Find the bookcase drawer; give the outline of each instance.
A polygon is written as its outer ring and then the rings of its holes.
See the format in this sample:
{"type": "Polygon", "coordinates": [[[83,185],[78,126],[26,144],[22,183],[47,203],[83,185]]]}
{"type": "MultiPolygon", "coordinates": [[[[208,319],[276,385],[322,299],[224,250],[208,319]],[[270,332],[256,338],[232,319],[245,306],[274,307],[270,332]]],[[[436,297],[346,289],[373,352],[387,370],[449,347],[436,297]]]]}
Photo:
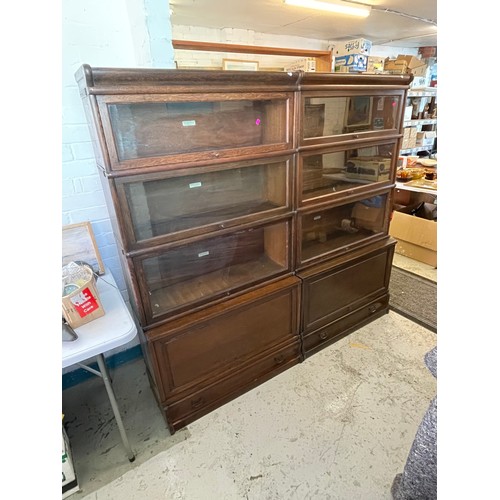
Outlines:
{"type": "Polygon", "coordinates": [[[353,254],[349,258],[340,260],[336,266],[333,262],[329,269],[326,265],[315,268],[309,269],[307,273],[299,273],[299,277],[303,277],[302,292],[302,321],[301,328],[303,332],[310,332],[347,314],[370,302],[377,297],[385,294],[388,290],[395,240],[389,239],[364,254],[353,254]]]}
{"type": "Polygon", "coordinates": [[[389,299],[388,293],[384,295],[368,304],[315,331],[303,336],[303,347],[304,357],[306,358],[346,336],[355,329],[387,312],[389,299]]]}
{"type": "Polygon", "coordinates": [[[180,400],[164,405],[164,412],[174,431],[182,427],[253,388],[268,380],[300,362],[301,358],[299,341],[298,341],[262,356],[253,363],[240,365],[238,372],[231,376],[216,381],[204,389],[195,392],[180,400]]]}
{"type": "Polygon", "coordinates": [[[207,385],[213,380],[240,368],[242,364],[283,343],[290,342],[298,342],[298,312],[300,296],[300,281],[295,277],[289,277],[252,292],[231,299],[225,303],[212,306],[191,315],[172,321],[148,331],[147,335],[153,352],[162,388],[160,396],[163,400],[173,397],[180,392],[207,385]]]}

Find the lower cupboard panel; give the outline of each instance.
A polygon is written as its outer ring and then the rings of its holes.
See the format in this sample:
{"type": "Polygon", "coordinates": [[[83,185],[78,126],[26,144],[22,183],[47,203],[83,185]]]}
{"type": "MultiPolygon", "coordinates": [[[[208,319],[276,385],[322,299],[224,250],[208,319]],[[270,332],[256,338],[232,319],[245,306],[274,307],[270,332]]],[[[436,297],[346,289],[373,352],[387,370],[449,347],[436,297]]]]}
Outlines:
{"type": "Polygon", "coordinates": [[[389,295],[387,294],[359,309],[303,337],[303,350],[304,358],[307,358],[344,337],[355,330],[381,316],[389,311],[389,295]]]}
{"type": "Polygon", "coordinates": [[[171,431],[174,432],[178,430],[208,413],[295,365],[302,361],[299,341],[277,350],[246,367],[242,367],[237,374],[215,382],[202,390],[191,393],[184,398],[171,404],[167,404],[163,406],[164,415],[171,431]]]}

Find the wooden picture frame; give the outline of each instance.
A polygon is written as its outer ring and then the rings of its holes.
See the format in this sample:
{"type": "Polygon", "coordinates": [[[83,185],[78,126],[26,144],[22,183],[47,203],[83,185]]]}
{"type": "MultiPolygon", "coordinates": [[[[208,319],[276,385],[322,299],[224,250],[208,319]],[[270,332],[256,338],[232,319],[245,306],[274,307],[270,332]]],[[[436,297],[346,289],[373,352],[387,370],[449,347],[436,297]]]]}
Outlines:
{"type": "Polygon", "coordinates": [[[229,59],[223,58],[223,70],[249,71],[259,71],[259,62],[257,61],[244,60],[234,59],[229,59]]]}
{"type": "Polygon", "coordinates": [[[82,261],[90,265],[96,274],[101,275],[105,273],[104,265],[97,246],[91,223],[89,221],[62,226],[62,267],[72,261],[82,261]]]}

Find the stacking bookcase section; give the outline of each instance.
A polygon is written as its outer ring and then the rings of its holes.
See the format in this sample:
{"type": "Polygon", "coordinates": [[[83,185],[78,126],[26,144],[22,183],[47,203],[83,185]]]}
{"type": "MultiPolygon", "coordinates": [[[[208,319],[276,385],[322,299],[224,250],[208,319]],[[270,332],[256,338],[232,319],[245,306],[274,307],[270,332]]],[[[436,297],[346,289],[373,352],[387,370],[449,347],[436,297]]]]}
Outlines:
{"type": "Polygon", "coordinates": [[[393,158],[397,156],[397,140],[387,142],[371,143],[362,147],[352,146],[340,146],[325,148],[304,152],[298,157],[298,207],[313,206],[344,198],[355,194],[370,193],[375,189],[384,186],[390,186],[395,181],[392,177],[393,169],[393,158]]]}
{"type": "Polygon", "coordinates": [[[388,289],[395,241],[388,236],[396,168],[401,136],[403,107],[411,77],[405,77],[398,81],[387,75],[361,77],[353,75],[304,74],[300,82],[300,97],[297,101],[297,143],[298,149],[296,195],[296,253],[295,267],[297,275],[302,281],[301,332],[303,355],[306,358],[388,311],[389,295],[388,289]]]}
{"type": "Polygon", "coordinates": [[[192,311],[206,304],[265,282],[291,273],[291,246],[289,245],[291,229],[291,216],[288,219],[243,227],[239,226],[229,231],[218,231],[215,236],[184,240],[152,250],[132,258],[132,267],[136,270],[139,292],[142,298],[145,324],[153,324],[184,311],[192,311]]]}
{"type": "Polygon", "coordinates": [[[167,424],[172,432],[301,360],[299,328],[301,281],[294,276],[294,178],[295,174],[294,121],[297,74],[89,68],[84,65],[77,74],[103,185],[131,301],[141,325],[140,338],[151,384],[167,424]]]}
{"type": "Polygon", "coordinates": [[[144,168],[176,169],[178,164],[188,164],[248,156],[259,156],[290,150],[292,146],[293,92],[297,76],[289,73],[274,73],[263,77],[256,72],[232,74],[212,71],[178,70],[152,70],[91,68],[85,64],[76,75],[83,97],[92,96],[86,104],[99,119],[94,125],[94,136],[102,151],[96,155],[108,172],[121,172],[144,168]]]}
{"type": "Polygon", "coordinates": [[[291,200],[292,156],[224,163],[210,166],[202,166],[115,178],[114,182],[120,208],[124,221],[125,247],[130,251],[210,233],[246,223],[258,222],[264,219],[290,213],[292,209],[291,200]]]}
{"type": "Polygon", "coordinates": [[[379,75],[373,79],[369,76],[358,78],[352,76],[316,74],[305,73],[299,85],[302,91],[300,104],[301,110],[298,116],[299,135],[298,140],[301,147],[343,143],[349,141],[356,141],[360,144],[366,141],[390,137],[399,137],[401,133],[403,104],[405,103],[408,77],[402,74],[399,83],[390,75],[379,75]]]}
{"type": "Polygon", "coordinates": [[[299,362],[301,351],[298,336],[300,281],[297,277],[289,277],[225,302],[167,323],[148,332],[153,357],[159,373],[156,395],[160,405],[164,410],[171,427],[175,430],[231,399],[299,362]]]}
{"type": "Polygon", "coordinates": [[[354,329],[387,311],[389,278],[394,244],[387,234],[397,158],[402,134],[402,108],[412,76],[405,75],[362,75],[319,73],[92,68],[84,64],[76,74],[106,201],[131,304],[140,323],[139,336],[151,386],[171,433],[285,370],[354,329]]]}
{"type": "Polygon", "coordinates": [[[345,197],[330,205],[318,205],[299,212],[297,218],[297,228],[298,242],[296,267],[300,269],[317,262],[347,252],[376,240],[387,237],[389,216],[391,208],[390,189],[372,191],[369,196],[345,197]]]}
{"type": "Polygon", "coordinates": [[[346,335],[355,329],[387,312],[389,297],[388,289],[392,262],[396,241],[389,237],[366,248],[351,252],[340,258],[311,267],[297,274],[303,281],[302,288],[303,292],[301,330],[303,337],[303,347],[305,358],[346,335]]]}

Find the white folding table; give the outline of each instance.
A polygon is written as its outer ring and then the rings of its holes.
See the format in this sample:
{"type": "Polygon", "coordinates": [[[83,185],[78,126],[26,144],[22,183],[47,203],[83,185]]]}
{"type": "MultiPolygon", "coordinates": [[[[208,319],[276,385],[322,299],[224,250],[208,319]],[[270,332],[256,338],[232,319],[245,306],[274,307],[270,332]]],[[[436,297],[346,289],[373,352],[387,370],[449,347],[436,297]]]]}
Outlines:
{"type": "Polygon", "coordinates": [[[110,272],[98,277],[97,286],[101,303],[105,312],[104,316],[97,318],[86,324],[74,329],[78,337],[75,341],[62,341],[62,369],[77,364],[91,373],[102,378],[105,386],[128,458],[131,463],[136,458],[129,443],[116,400],[104,355],[107,351],[121,346],[134,339],[137,334],[137,327],[110,272]],[[81,362],[96,357],[99,371],[81,362]]]}

